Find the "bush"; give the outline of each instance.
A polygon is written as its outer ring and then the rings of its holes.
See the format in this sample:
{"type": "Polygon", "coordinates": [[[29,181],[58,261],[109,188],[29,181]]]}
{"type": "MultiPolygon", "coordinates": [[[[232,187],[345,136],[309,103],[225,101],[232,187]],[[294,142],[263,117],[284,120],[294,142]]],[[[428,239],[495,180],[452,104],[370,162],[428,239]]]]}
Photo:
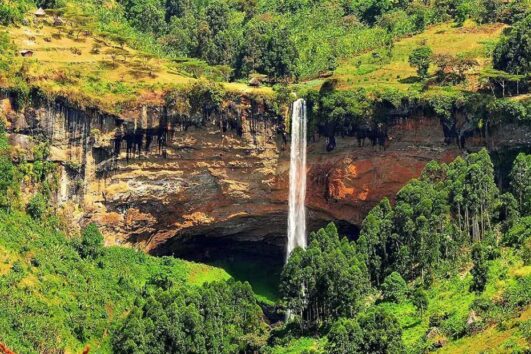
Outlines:
{"type": "Polygon", "coordinates": [[[429,327],[438,327],[450,316],[445,312],[438,312],[431,315],[430,314],[429,321],[429,327]]]}
{"type": "Polygon", "coordinates": [[[512,310],[521,309],[528,305],[531,301],[531,276],[524,276],[520,278],[517,278],[517,282],[509,287],[506,291],[503,296],[503,301],[505,309],[512,310]]]}
{"type": "Polygon", "coordinates": [[[527,238],[524,243],[522,252],[522,256],[524,263],[524,265],[531,265],[531,238],[527,238]]]}
{"type": "Polygon", "coordinates": [[[16,1],[6,2],[4,1],[0,2],[0,25],[9,25],[13,23],[20,22],[23,18],[25,13],[29,8],[29,4],[24,0],[18,0],[16,1]]]}
{"type": "Polygon", "coordinates": [[[47,209],[47,201],[41,193],[37,193],[29,202],[26,207],[26,211],[34,220],[38,220],[42,218],[45,214],[47,209]]]}
{"type": "Polygon", "coordinates": [[[455,314],[452,315],[441,323],[441,328],[444,333],[449,337],[453,339],[458,339],[464,336],[467,332],[467,318],[455,314]]]}
{"type": "Polygon", "coordinates": [[[421,288],[417,288],[412,294],[411,296],[411,300],[414,306],[415,306],[422,316],[423,312],[427,309],[429,302],[428,296],[427,295],[425,291],[421,288]]]}
{"type": "Polygon", "coordinates": [[[81,237],[81,241],[78,247],[78,252],[82,258],[90,258],[94,259],[101,255],[103,248],[103,241],[104,239],[96,224],[90,223],[83,231],[81,237]]]}
{"type": "Polygon", "coordinates": [[[516,247],[520,247],[524,244],[527,239],[531,238],[531,216],[527,216],[521,218],[517,220],[511,228],[503,236],[502,242],[508,246],[516,247]]]}
{"type": "Polygon", "coordinates": [[[332,354],[347,354],[360,352],[361,348],[360,347],[363,341],[363,331],[356,320],[342,318],[335,322],[327,336],[328,338],[328,342],[326,348],[326,352],[332,354]]]}
{"type": "Polygon", "coordinates": [[[523,20],[515,24],[506,37],[503,37],[497,45],[493,53],[493,65],[495,69],[501,70],[513,74],[525,74],[531,71],[531,13],[523,20]]]}
{"type": "Polygon", "coordinates": [[[417,73],[420,78],[426,78],[428,74],[428,70],[431,62],[432,51],[428,46],[423,46],[417,48],[413,50],[409,57],[409,64],[417,69],[417,73]]]}
{"type": "Polygon", "coordinates": [[[12,205],[12,201],[9,193],[13,186],[15,177],[15,169],[10,159],[4,156],[0,156],[0,208],[7,208],[12,205]]]}
{"type": "Polygon", "coordinates": [[[361,347],[363,353],[405,353],[405,348],[402,339],[402,331],[400,325],[395,317],[389,314],[382,308],[377,307],[370,309],[366,312],[359,315],[358,321],[360,326],[363,330],[363,339],[361,347]]]}
{"type": "Polygon", "coordinates": [[[531,319],[529,319],[527,320],[522,322],[519,326],[519,331],[523,336],[524,338],[528,343],[531,342],[531,319]]]}
{"type": "Polygon", "coordinates": [[[392,272],[391,274],[386,277],[382,285],[382,293],[384,300],[397,303],[404,301],[407,295],[408,291],[407,284],[400,274],[396,272],[392,272]]]}

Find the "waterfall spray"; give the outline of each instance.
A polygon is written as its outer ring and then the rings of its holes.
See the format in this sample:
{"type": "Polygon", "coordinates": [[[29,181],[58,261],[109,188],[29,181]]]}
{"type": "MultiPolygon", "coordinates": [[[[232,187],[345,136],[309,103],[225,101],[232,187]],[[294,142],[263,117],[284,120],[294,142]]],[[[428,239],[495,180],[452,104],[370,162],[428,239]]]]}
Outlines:
{"type": "Polygon", "coordinates": [[[303,99],[299,99],[293,103],[292,110],[291,131],[290,169],[289,172],[289,203],[288,226],[288,240],[286,262],[292,251],[297,247],[306,247],[306,214],[305,207],[306,185],[306,172],[307,122],[306,103],[303,99]]]}

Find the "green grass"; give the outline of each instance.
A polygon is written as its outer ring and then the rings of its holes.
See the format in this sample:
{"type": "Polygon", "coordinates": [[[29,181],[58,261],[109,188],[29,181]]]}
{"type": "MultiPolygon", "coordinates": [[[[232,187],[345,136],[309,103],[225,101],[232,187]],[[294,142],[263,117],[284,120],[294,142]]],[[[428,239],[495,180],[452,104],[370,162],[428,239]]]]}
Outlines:
{"type": "Polygon", "coordinates": [[[508,353],[529,352],[530,348],[524,337],[521,329],[524,321],[529,321],[531,317],[531,308],[528,307],[518,318],[508,324],[507,327],[502,329],[498,326],[491,326],[484,331],[473,336],[465,337],[450,343],[437,352],[441,353],[457,354],[478,353],[508,353]]]}
{"type": "Polygon", "coordinates": [[[223,269],[235,279],[241,281],[246,281],[250,283],[256,296],[257,300],[263,303],[271,305],[279,299],[278,286],[282,269],[282,264],[272,264],[271,260],[263,259],[254,257],[235,255],[228,257],[214,260],[208,263],[223,269]]]}
{"type": "MultiPolygon", "coordinates": [[[[107,36],[96,31],[90,35],[81,34],[79,38],[67,32],[71,30],[77,31],[84,28],[66,15],[64,17],[70,24],[63,29],[52,26],[53,16],[48,16],[37,24],[0,26],[0,33],[7,32],[9,37],[8,42],[14,45],[14,51],[9,53],[9,58],[0,57],[0,87],[8,87],[19,86],[14,73],[24,67],[23,76],[25,80],[51,97],[62,96],[69,98],[72,103],[77,103],[81,106],[94,106],[113,113],[120,114],[122,106],[149,102],[162,104],[164,100],[164,93],[197,82],[194,78],[180,71],[174,62],[162,56],[155,55],[146,57],[142,46],[133,48],[126,45],[122,46],[107,36]],[[33,51],[32,58],[23,58],[18,55],[18,50],[29,49],[33,51]],[[7,68],[2,67],[2,61],[9,63],[7,68]],[[100,46],[99,51],[93,51],[95,46],[100,46]],[[111,55],[112,51],[116,51],[120,54],[111,55]]],[[[244,83],[224,83],[225,89],[229,91],[253,93],[272,95],[272,89],[267,87],[253,88],[244,83]]]]}
{"type": "Polygon", "coordinates": [[[205,283],[213,282],[218,281],[225,281],[231,278],[231,275],[225,270],[221,268],[215,267],[200,263],[188,262],[188,269],[189,273],[188,280],[189,283],[195,285],[201,285],[205,283]]]}

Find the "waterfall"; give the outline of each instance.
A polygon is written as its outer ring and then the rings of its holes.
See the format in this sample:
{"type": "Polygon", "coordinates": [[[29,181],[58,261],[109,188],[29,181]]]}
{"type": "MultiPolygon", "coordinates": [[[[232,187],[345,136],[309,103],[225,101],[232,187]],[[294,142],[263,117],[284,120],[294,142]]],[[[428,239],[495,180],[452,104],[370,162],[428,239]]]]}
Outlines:
{"type": "Polygon", "coordinates": [[[292,251],[297,247],[306,247],[306,216],[305,207],[306,185],[306,168],[307,122],[306,103],[303,99],[299,99],[293,103],[292,110],[291,131],[290,169],[289,172],[289,202],[288,229],[287,260],[292,251]]]}

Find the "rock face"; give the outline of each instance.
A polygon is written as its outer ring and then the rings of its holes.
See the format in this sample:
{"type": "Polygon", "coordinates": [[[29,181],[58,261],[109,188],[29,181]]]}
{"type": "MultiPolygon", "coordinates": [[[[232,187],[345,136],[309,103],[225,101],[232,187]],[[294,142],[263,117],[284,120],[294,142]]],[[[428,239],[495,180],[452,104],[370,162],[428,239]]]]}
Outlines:
{"type": "MultiPolygon", "coordinates": [[[[107,115],[96,110],[75,108],[62,101],[36,104],[20,113],[4,107],[8,120],[12,143],[22,150],[29,151],[35,137],[43,137],[51,142],[52,159],[61,164],[62,169],[57,199],[60,204],[82,206],[79,223],[97,222],[100,226],[108,244],[132,244],[152,253],[184,255],[192,252],[201,253],[216,252],[223,246],[245,247],[246,251],[282,255],[285,242],[289,167],[289,143],[285,137],[283,117],[277,116],[265,104],[242,97],[236,101],[227,103],[222,110],[186,120],[174,115],[163,106],[137,107],[119,117],[107,115]]],[[[307,201],[310,231],[333,219],[351,230],[359,226],[369,210],[384,197],[392,197],[409,180],[418,176],[429,160],[449,161],[462,152],[457,145],[446,145],[442,127],[436,118],[403,118],[389,128],[386,146],[360,146],[354,137],[337,138],[335,151],[327,152],[325,138],[314,138],[308,145],[308,182],[307,201]]],[[[522,133],[521,128],[508,126],[501,132],[492,132],[487,145],[497,147],[530,143],[529,132],[522,133]]],[[[482,139],[473,139],[468,149],[477,149],[486,144],[482,139]]],[[[2,105],[8,108],[9,102],[3,101],[2,105]]]]}

